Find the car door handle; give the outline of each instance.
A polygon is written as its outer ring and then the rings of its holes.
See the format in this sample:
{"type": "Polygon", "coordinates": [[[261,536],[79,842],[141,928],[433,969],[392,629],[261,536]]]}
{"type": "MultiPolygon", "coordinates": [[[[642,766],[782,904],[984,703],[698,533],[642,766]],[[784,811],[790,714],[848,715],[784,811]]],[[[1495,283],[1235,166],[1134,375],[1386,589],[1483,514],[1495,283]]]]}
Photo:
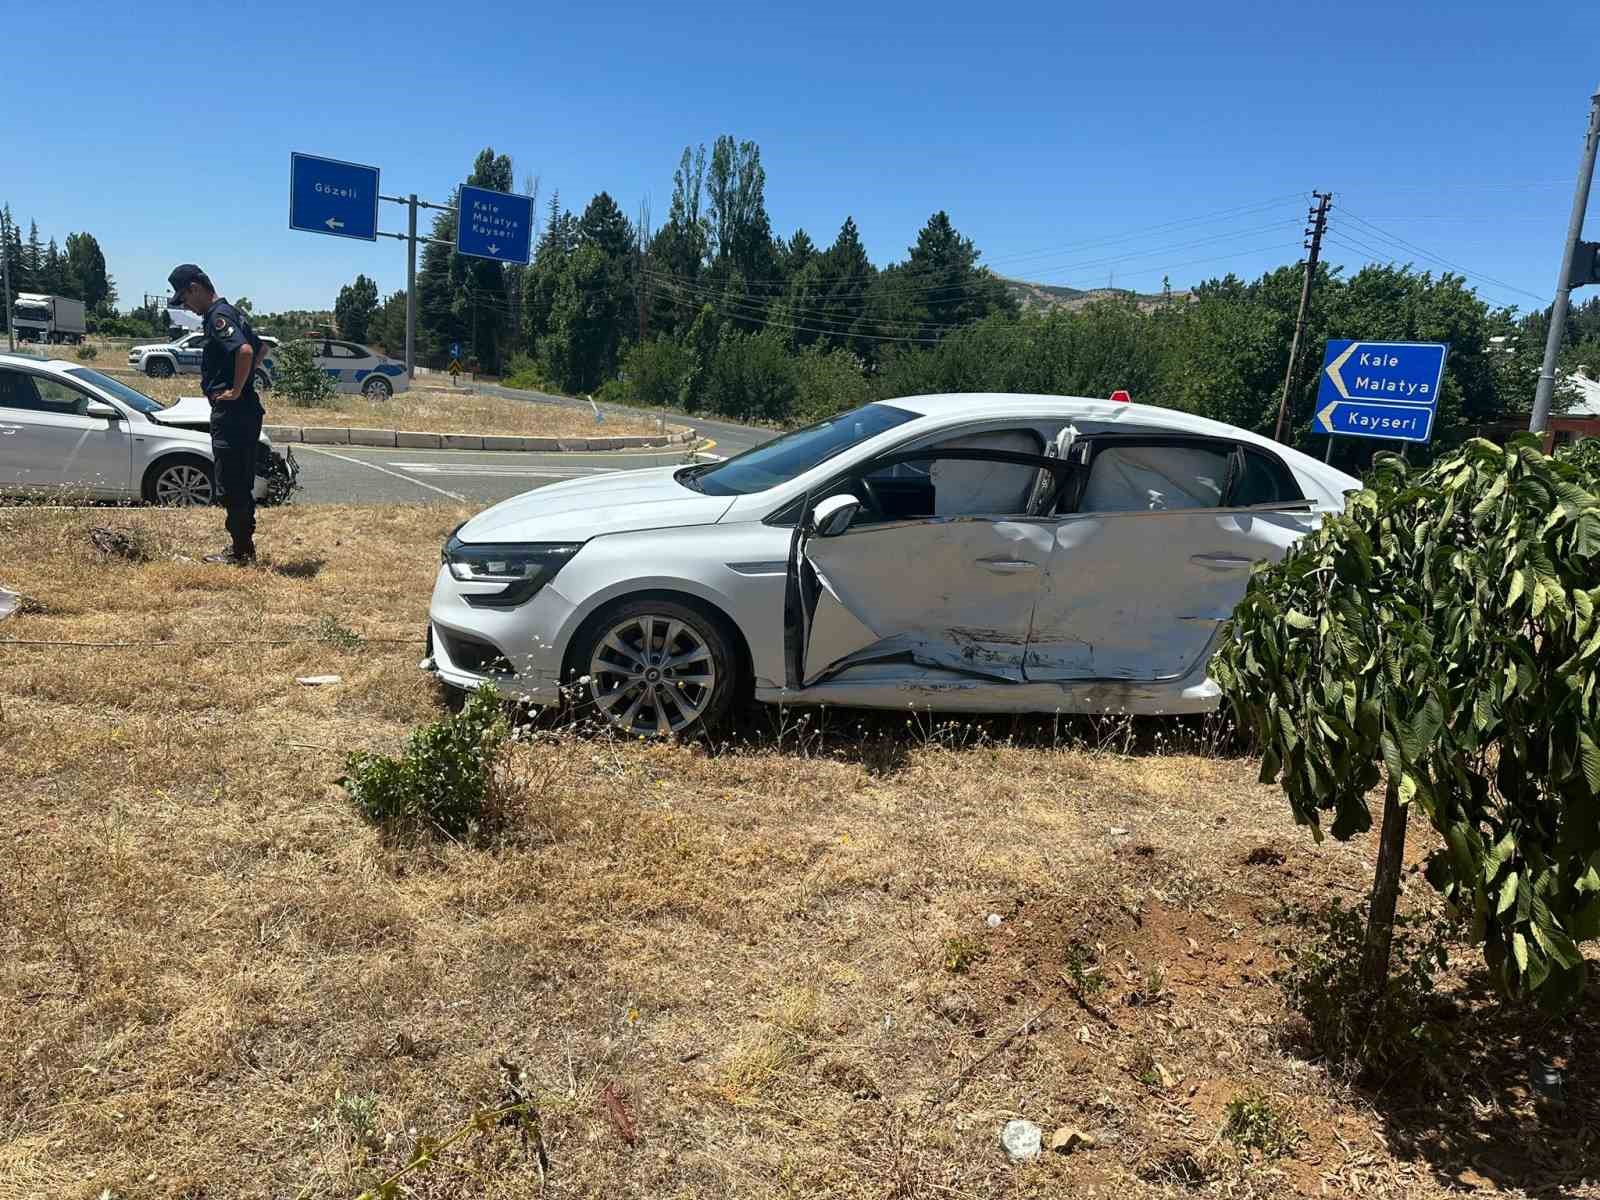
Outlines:
{"type": "Polygon", "coordinates": [[[1026,560],[1004,559],[979,559],[976,563],[995,574],[1010,574],[1038,568],[1039,564],[1026,560]]]}
{"type": "Polygon", "coordinates": [[[1215,570],[1228,570],[1253,566],[1255,559],[1235,555],[1215,554],[1202,554],[1190,555],[1190,562],[1215,570]]]}

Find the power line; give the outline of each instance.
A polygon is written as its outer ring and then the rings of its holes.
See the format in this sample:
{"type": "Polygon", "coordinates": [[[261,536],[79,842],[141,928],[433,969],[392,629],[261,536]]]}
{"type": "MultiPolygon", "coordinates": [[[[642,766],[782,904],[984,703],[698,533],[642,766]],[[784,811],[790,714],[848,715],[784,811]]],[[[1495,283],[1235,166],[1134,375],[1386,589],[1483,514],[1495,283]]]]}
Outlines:
{"type": "Polygon", "coordinates": [[[1543,297],[1482,272],[1472,271],[1385,230],[1346,208],[1344,213],[1383,242],[1396,245],[1443,266],[1464,276],[1474,276],[1507,291],[1518,293],[1536,300],[1542,304],[1547,302],[1543,297]]]}
{"type": "MultiPolygon", "coordinates": [[[[1394,263],[1399,261],[1393,247],[1375,246],[1346,231],[1337,232],[1330,230],[1327,236],[1329,240],[1373,262],[1394,263]]],[[[1501,291],[1503,286],[1472,273],[1463,272],[1456,268],[1446,266],[1444,270],[1465,280],[1483,280],[1475,286],[1486,287],[1488,291],[1501,291]]],[[[1541,306],[1549,302],[1536,297],[1541,306]]],[[[1509,289],[1516,292],[1521,289],[1509,289]]]]}

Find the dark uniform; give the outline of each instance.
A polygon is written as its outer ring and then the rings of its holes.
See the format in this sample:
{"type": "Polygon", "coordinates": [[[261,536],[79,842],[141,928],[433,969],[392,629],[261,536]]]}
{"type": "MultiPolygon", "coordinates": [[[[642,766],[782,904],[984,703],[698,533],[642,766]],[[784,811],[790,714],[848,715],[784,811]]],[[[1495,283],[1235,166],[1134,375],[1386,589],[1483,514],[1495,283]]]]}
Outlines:
{"type": "Polygon", "coordinates": [[[255,364],[260,364],[263,346],[246,319],[235,307],[218,297],[204,314],[204,343],[201,376],[202,390],[212,402],[210,429],[215,463],[214,494],[227,510],[226,527],[232,539],[234,556],[240,558],[254,557],[255,501],[253,493],[258,445],[265,413],[254,386],[255,364]],[[238,397],[219,405],[213,398],[234,386],[236,352],[247,343],[255,354],[251,375],[238,397]]]}

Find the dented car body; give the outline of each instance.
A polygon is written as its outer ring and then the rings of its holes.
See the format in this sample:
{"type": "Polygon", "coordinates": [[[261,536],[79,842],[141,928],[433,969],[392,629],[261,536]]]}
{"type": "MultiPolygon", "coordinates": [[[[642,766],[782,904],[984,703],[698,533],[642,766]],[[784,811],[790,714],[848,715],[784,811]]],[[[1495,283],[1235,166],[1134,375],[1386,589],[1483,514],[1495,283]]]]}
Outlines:
{"type": "MultiPolygon", "coordinates": [[[[585,678],[611,611],[636,617],[642,598],[662,597],[664,622],[684,604],[726,633],[758,701],[979,712],[1189,713],[1214,708],[1220,697],[1205,668],[1256,562],[1275,561],[1360,482],[1304,455],[1241,429],[1171,410],[1084,398],[978,394],[920,397],[866,406],[722,463],[620,474],[555,485],[506,501],[463,525],[453,546],[561,546],[562,565],[515,606],[485,603],[502,584],[480,583],[445,559],[432,601],[429,668],[459,687],[489,679],[509,693],[553,704],[563,683],[585,678]]],[[[701,685],[670,680],[671,695],[638,702],[647,684],[614,705],[653,730],[681,732],[701,685]]],[[[642,666],[687,659],[689,640],[674,648],[647,633],[628,646],[642,666]]]]}

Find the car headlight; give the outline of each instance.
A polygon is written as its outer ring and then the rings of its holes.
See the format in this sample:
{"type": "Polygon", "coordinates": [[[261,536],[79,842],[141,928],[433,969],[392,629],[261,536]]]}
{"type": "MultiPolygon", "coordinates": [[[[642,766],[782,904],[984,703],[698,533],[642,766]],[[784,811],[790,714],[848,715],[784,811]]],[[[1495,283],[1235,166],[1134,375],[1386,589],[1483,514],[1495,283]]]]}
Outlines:
{"type": "Polygon", "coordinates": [[[464,543],[453,533],[442,550],[441,559],[448,567],[453,578],[461,582],[498,583],[505,585],[499,592],[463,593],[463,598],[469,605],[483,607],[513,607],[526,602],[551,580],[581,547],[583,543],[464,543]]]}

